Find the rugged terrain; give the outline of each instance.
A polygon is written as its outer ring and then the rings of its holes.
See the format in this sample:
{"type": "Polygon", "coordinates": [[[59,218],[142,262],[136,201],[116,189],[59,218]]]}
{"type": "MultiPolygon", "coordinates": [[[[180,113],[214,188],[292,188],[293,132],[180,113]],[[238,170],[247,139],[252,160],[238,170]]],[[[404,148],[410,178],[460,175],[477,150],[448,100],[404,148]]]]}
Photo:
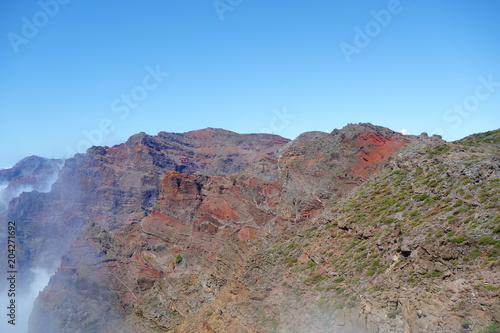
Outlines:
{"type": "Polygon", "coordinates": [[[499,183],[500,179],[500,130],[482,133],[449,144],[437,136],[406,136],[372,124],[356,124],[329,133],[307,132],[292,141],[274,135],[258,134],[243,135],[218,129],[208,129],[179,134],[160,132],[156,137],[142,133],[132,136],[126,143],[112,147],[95,147],[66,161],[50,193],[26,192],[11,200],[1,219],[18,221],[19,256],[23,284],[33,279],[28,269],[60,260],[59,268],[38,298],[30,320],[30,332],[444,332],[495,332],[499,331],[500,247],[499,183]]]}
{"type": "Polygon", "coordinates": [[[64,162],[61,160],[47,159],[36,156],[30,156],[20,161],[13,167],[8,169],[0,170],[0,213],[6,210],[9,202],[14,198],[19,196],[23,192],[30,192],[34,190],[41,192],[49,192],[52,184],[57,180],[58,173],[64,162]]]}

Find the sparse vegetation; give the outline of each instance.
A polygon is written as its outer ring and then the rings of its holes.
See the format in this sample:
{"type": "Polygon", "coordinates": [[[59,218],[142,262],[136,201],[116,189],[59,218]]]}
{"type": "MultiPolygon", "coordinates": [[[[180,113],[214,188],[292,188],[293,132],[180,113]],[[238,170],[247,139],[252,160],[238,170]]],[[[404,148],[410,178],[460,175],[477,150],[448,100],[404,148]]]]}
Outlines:
{"type": "Polygon", "coordinates": [[[387,316],[390,320],[391,319],[397,318],[395,317],[399,315],[403,312],[402,311],[401,309],[397,309],[397,310],[389,312],[388,314],[387,312],[387,316]]]}
{"type": "Polygon", "coordinates": [[[183,259],[181,255],[182,254],[177,254],[175,259],[175,263],[178,264],[180,264],[181,263],[183,259]]]}
{"type": "Polygon", "coordinates": [[[497,242],[493,237],[489,235],[484,235],[486,236],[482,236],[478,241],[478,244],[481,245],[493,245],[497,243],[497,242]]]}
{"type": "Polygon", "coordinates": [[[457,244],[461,243],[465,241],[465,237],[463,236],[458,236],[460,237],[452,238],[449,240],[451,243],[457,243],[457,244]]]}
{"type": "Polygon", "coordinates": [[[488,325],[484,327],[483,327],[476,332],[480,333],[499,333],[500,331],[500,323],[492,323],[488,325]]]}

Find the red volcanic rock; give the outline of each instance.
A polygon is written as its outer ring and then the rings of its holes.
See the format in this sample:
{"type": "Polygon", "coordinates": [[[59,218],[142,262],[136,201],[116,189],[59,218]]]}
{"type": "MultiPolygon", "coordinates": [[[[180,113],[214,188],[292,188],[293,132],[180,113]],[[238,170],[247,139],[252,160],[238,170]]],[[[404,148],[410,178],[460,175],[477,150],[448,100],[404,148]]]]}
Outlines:
{"type": "Polygon", "coordinates": [[[158,200],[162,201],[169,200],[169,201],[188,200],[201,200],[201,193],[202,183],[194,176],[173,171],[168,171],[165,175],[162,180],[161,187],[162,190],[158,200]]]}
{"type": "Polygon", "coordinates": [[[253,228],[245,227],[238,231],[237,234],[238,239],[243,240],[252,240],[257,238],[258,236],[258,234],[257,229],[253,228]]]}
{"type": "Polygon", "coordinates": [[[395,138],[386,137],[375,132],[365,132],[357,136],[355,143],[360,146],[360,150],[358,154],[359,162],[352,168],[352,172],[357,176],[366,178],[376,170],[371,166],[376,166],[386,161],[394,152],[407,143],[408,142],[401,141],[395,138]]]}
{"type": "Polygon", "coordinates": [[[218,229],[239,228],[240,224],[251,223],[256,227],[264,225],[269,217],[268,209],[276,209],[281,189],[279,183],[254,179],[239,180],[216,176],[189,175],[171,171],[166,173],[162,181],[159,198],[152,212],[185,223],[195,224],[197,230],[206,230],[212,233],[216,233],[218,229]],[[257,201],[259,207],[254,206],[257,201]]]}
{"type": "Polygon", "coordinates": [[[268,134],[242,134],[211,128],[179,134],[162,132],[155,136],[139,133],[129,138],[125,143],[112,147],[95,147],[66,161],[50,194],[25,194],[13,203],[4,218],[14,218],[23,222],[19,244],[23,251],[24,272],[29,272],[30,262],[42,259],[46,252],[64,257],[63,263],[36,304],[31,333],[39,333],[48,327],[35,324],[44,317],[50,318],[51,326],[69,332],[100,331],[137,331],[134,326],[167,331],[179,326],[189,311],[202,313],[205,306],[216,298],[225,284],[240,268],[251,249],[251,243],[263,237],[282,235],[295,224],[317,215],[345,193],[362,182],[403,145],[414,139],[401,137],[395,132],[368,124],[351,125],[331,133],[311,132],[300,136],[294,141],[268,134]],[[103,313],[110,313],[111,323],[103,322],[103,313]],[[83,305],[102,302],[93,308],[83,305]],[[97,296],[100,289],[104,290],[102,297],[97,296]]]}

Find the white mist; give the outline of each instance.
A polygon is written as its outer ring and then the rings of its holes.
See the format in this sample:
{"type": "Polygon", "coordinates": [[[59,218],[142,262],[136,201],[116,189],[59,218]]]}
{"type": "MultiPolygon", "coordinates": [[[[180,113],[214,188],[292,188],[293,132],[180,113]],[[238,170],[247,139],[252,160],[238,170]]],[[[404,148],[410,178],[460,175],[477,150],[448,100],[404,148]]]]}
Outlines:
{"type": "Polygon", "coordinates": [[[16,314],[15,325],[10,324],[7,322],[11,319],[7,316],[8,311],[7,306],[9,305],[10,299],[8,296],[8,290],[4,288],[6,284],[2,283],[2,289],[0,297],[0,319],[0,332],[17,333],[27,333],[28,329],[28,321],[35,301],[41,291],[48,285],[50,278],[55,272],[60,262],[55,262],[49,268],[37,267],[30,270],[34,275],[34,279],[27,290],[23,290],[19,285],[16,285],[16,295],[15,299],[16,309],[16,314]]]}

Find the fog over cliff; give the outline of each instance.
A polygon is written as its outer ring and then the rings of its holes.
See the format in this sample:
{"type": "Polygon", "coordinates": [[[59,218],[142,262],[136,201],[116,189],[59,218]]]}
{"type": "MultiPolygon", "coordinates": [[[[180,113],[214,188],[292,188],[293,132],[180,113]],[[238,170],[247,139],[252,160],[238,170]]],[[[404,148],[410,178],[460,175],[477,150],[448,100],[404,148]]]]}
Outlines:
{"type": "MultiPolygon", "coordinates": [[[[8,296],[9,286],[3,282],[0,286],[0,303],[3,310],[1,314],[0,332],[26,333],[28,329],[28,320],[35,300],[41,290],[48,284],[50,277],[55,271],[59,265],[59,259],[52,256],[47,256],[38,262],[37,266],[30,268],[28,273],[20,270],[18,256],[15,261],[17,266],[15,299],[16,311],[15,325],[8,324],[7,306],[12,298],[8,296]],[[29,279],[23,284],[25,278],[29,279]]],[[[12,168],[0,170],[0,213],[6,214],[9,203],[24,193],[36,192],[45,193],[50,192],[52,186],[58,178],[58,174],[64,163],[62,160],[52,160],[34,156],[23,159],[12,168]]],[[[2,225],[2,231],[0,235],[0,244],[5,248],[7,234],[2,225]]],[[[16,254],[22,250],[16,236],[16,254]]],[[[1,274],[5,274],[4,268],[1,274]]]]}
{"type": "MultiPolygon", "coordinates": [[[[55,260],[52,264],[45,267],[36,267],[29,270],[33,279],[27,288],[15,288],[20,291],[16,293],[16,316],[15,325],[9,324],[5,318],[9,318],[5,314],[7,310],[3,311],[2,316],[2,321],[0,321],[0,332],[24,333],[28,332],[28,325],[29,317],[33,308],[34,303],[39,294],[47,285],[51,276],[53,275],[60,263],[59,261],[55,260]]],[[[0,301],[2,305],[2,308],[9,304],[10,298],[7,297],[8,289],[2,289],[0,296],[0,301]]]]}
{"type": "Polygon", "coordinates": [[[63,167],[64,161],[47,159],[35,156],[31,156],[22,160],[11,168],[0,170],[0,212],[7,210],[9,202],[13,199],[18,197],[21,193],[34,191],[43,192],[49,192],[57,179],[59,170],[63,167]]]}

